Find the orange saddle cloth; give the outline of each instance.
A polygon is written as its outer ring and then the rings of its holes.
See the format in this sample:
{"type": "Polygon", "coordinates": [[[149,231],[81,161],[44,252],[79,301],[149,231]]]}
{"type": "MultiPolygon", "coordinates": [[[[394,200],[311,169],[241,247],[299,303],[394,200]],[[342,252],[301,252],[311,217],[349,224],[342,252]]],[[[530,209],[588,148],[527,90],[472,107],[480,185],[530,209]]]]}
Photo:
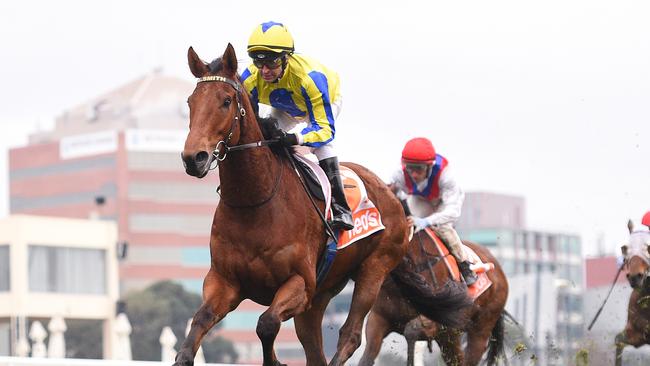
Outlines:
{"type": "MultiPolygon", "coordinates": [[[[491,286],[492,282],[487,275],[487,272],[495,267],[493,263],[484,263],[476,253],[469,247],[462,243],[462,249],[465,253],[470,263],[470,268],[476,273],[478,278],[476,282],[470,286],[468,286],[468,294],[474,301],[491,286]]],[[[426,228],[425,231],[433,240],[439,253],[443,259],[450,273],[453,280],[457,281],[461,281],[460,273],[456,259],[449,251],[446,246],[433,230],[430,228],[426,228]]]]}
{"type": "Polygon", "coordinates": [[[337,249],[341,249],[346,247],[361,239],[386,228],[381,221],[381,214],[374,204],[368,197],[364,184],[357,174],[352,170],[344,166],[340,166],[341,177],[343,182],[346,199],[352,212],[354,228],[347,231],[342,231],[339,233],[337,249]]]}

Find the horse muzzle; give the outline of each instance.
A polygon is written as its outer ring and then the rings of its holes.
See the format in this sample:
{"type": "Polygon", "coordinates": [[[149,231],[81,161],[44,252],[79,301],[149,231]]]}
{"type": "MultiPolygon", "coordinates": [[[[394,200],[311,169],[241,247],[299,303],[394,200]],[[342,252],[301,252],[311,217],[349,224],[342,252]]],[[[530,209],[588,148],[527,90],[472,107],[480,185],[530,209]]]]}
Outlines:
{"type": "Polygon", "coordinates": [[[628,274],[627,277],[629,283],[631,287],[635,289],[639,289],[643,287],[647,287],[650,282],[647,275],[643,273],[638,273],[634,274],[628,274]]]}
{"type": "Polygon", "coordinates": [[[181,153],[181,156],[185,170],[188,175],[193,176],[198,178],[202,178],[206,176],[210,169],[210,166],[214,158],[213,155],[205,151],[200,151],[195,154],[186,154],[185,152],[181,153]]]}

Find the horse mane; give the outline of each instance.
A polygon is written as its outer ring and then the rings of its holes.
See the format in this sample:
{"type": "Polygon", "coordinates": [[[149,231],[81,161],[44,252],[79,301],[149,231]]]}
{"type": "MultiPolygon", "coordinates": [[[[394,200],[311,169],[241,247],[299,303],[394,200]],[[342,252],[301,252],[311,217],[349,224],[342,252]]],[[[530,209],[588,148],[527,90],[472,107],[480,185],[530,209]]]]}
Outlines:
{"type": "MultiPolygon", "coordinates": [[[[208,66],[210,73],[215,74],[223,69],[223,65],[221,56],[209,62],[208,66]]],[[[237,75],[238,80],[239,79],[239,75],[237,75]]]]}

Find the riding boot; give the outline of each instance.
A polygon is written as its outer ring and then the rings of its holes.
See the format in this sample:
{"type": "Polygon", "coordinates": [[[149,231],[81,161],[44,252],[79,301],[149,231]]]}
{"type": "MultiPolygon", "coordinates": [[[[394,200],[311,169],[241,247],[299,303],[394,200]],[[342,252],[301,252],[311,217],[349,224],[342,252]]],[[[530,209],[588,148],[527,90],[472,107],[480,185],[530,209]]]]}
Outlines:
{"type": "Polygon", "coordinates": [[[470,269],[470,264],[468,261],[458,262],[458,266],[463,277],[468,287],[475,283],[478,279],[477,275],[470,269]]]}
{"type": "Polygon", "coordinates": [[[333,218],[330,224],[334,230],[350,230],[354,228],[351,212],[345,197],[343,184],[341,179],[337,157],[331,157],[319,161],[319,165],[323,169],[327,176],[331,186],[331,191],[332,201],[331,205],[333,214],[333,218]]]}

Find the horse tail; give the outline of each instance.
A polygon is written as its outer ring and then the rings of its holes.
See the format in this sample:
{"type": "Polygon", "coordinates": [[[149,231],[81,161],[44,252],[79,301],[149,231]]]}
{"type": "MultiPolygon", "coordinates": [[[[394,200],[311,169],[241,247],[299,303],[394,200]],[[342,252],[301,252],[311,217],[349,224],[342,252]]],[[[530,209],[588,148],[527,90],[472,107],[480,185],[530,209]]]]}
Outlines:
{"type": "Polygon", "coordinates": [[[491,336],[488,343],[487,366],[495,365],[499,357],[505,355],[504,339],[505,323],[505,315],[511,316],[504,310],[499,317],[495,325],[492,330],[491,336]]]}
{"type": "Polygon", "coordinates": [[[467,293],[466,288],[464,284],[456,281],[448,281],[434,291],[424,277],[410,269],[404,261],[391,272],[391,276],[400,289],[402,294],[415,308],[419,313],[434,321],[449,327],[456,328],[463,328],[466,324],[468,320],[468,312],[465,310],[473,304],[467,293]]]}

